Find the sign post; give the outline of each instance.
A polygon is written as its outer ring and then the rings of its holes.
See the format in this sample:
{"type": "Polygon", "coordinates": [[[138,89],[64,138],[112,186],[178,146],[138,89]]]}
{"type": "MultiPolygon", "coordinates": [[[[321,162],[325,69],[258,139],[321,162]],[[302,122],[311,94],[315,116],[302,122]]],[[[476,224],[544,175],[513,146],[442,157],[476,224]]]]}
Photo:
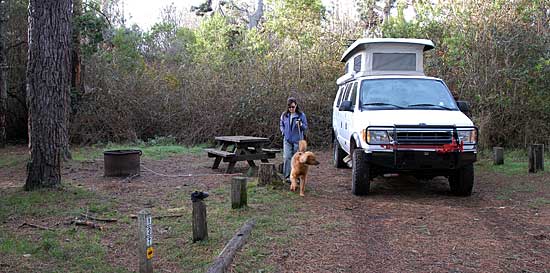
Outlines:
{"type": "Polygon", "coordinates": [[[152,235],[153,231],[152,224],[152,220],[151,213],[145,209],[140,211],[138,215],[138,236],[139,240],[138,247],[139,269],[140,273],[153,273],[152,264],[152,259],[154,255],[154,251],[152,241],[152,235]]]}

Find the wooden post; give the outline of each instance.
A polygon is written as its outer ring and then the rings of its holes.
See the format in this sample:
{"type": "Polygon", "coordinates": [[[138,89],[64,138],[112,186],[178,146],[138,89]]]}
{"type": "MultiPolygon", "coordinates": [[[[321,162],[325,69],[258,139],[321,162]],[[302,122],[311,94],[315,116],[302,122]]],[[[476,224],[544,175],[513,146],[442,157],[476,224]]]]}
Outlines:
{"type": "Polygon", "coordinates": [[[143,210],[138,213],[138,238],[139,242],[138,247],[139,271],[141,273],[153,273],[152,263],[152,259],[154,251],[152,245],[152,220],[151,213],[146,209],[143,210]]]}
{"type": "Polygon", "coordinates": [[[231,190],[231,197],[232,207],[233,209],[240,208],[247,205],[247,187],[246,178],[244,177],[233,177],[232,179],[231,190]]]}
{"type": "Polygon", "coordinates": [[[493,147],[493,151],[494,165],[500,165],[504,164],[504,149],[501,147],[493,147]]]}
{"type": "Polygon", "coordinates": [[[528,153],[529,161],[529,173],[535,173],[539,171],[543,171],[544,169],[544,145],[542,144],[531,144],[529,147],[528,153]]]}
{"type": "Polygon", "coordinates": [[[193,242],[204,240],[207,240],[208,238],[207,222],[206,207],[203,200],[197,200],[193,202],[193,207],[192,214],[193,220],[192,224],[193,230],[193,242]]]}
{"type": "Polygon", "coordinates": [[[260,186],[271,185],[274,174],[275,167],[274,163],[260,163],[258,174],[259,180],[258,185],[260,186]]]}

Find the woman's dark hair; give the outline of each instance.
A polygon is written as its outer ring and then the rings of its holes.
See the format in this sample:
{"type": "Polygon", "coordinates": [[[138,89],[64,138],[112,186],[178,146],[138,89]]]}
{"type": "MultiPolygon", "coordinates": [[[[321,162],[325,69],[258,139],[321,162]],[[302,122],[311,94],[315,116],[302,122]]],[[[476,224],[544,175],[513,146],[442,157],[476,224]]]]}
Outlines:
{"type": "Polygon", "coordinates": [[[288,109],[293,102],[296,105],[295,112],[298,114],[302,113],[301,112],[297,103],[297,100],[293,97],[289,97],[287,100],[287,108],[285,114],[289,114],[291,112],[288,109]]]}

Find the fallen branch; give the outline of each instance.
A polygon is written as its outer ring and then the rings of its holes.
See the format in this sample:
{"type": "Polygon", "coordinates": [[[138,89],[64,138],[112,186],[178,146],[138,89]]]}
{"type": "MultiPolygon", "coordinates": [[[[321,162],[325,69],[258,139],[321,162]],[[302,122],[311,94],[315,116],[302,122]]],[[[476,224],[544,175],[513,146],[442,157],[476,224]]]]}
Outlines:
{"type": "Polygon", "coordinates": [[[141,175],[138,172],[137,174],[131,175],[127,177],[123,180],[123,182],[130,183],[131,181],[132,180],[137,177],[141,175]]]}
{"type": "Polygon", "coordinates": [[[24,223],[19,226],[19,228],[21,228],[25,226],[27,226],[40,229],[43,230],[51,230],[51,229],[47,227],[34,224],[32,224],[24,222],[24,223]]]}
{"type": "Polygon", "coordinates": [[[86,226],[95,229],[103,230],[103,227],[98,224],[91,221],[90,221],[75,219],[70,222],[70,224],[80,226],[86,226]]]}
{"type": "MultiPolygon", "coordinates": [[[[184,214],[175,214],[171,215],[164,215],[152,216],[152,219],[170,218],[180,217],[184,216],[184,214]]],[[[130,218],[135,219],[137,218],[137,215],[133,214],[132,215],[131,213],[130,218]]]]}
{"type": "Polygon", "coordinates": [[[89,215],[82,213],[81,212],[81,216],[85,218],[86,219],[95,220],[93,221],[108,222],[116,222],[119,220],[115,219],[99,218],[89,215]]]}
{"type": "Polygon", "coordinates": [[[209,268],[207,273],[219,273],[228,272],[227,268],[231,265],[232,261],[235,256],[237,251],[245,244],[246,240],[250,234],[252,229],[255,225],[255,220],[251,219],[244,224],[234,236],[227,244],[209,268]]]}

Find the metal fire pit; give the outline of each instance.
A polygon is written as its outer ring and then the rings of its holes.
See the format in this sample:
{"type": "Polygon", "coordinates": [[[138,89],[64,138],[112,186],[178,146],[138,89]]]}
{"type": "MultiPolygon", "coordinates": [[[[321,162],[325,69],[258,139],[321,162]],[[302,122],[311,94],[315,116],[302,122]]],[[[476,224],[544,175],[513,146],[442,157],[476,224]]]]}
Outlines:
{"type": "Polygon", "coordinates": [[[111,150],[109,151],[104,151],[104,176],[109,177],[139,175],[140,171],[140,157],[142,154],[142,150],[111,150]]]}

